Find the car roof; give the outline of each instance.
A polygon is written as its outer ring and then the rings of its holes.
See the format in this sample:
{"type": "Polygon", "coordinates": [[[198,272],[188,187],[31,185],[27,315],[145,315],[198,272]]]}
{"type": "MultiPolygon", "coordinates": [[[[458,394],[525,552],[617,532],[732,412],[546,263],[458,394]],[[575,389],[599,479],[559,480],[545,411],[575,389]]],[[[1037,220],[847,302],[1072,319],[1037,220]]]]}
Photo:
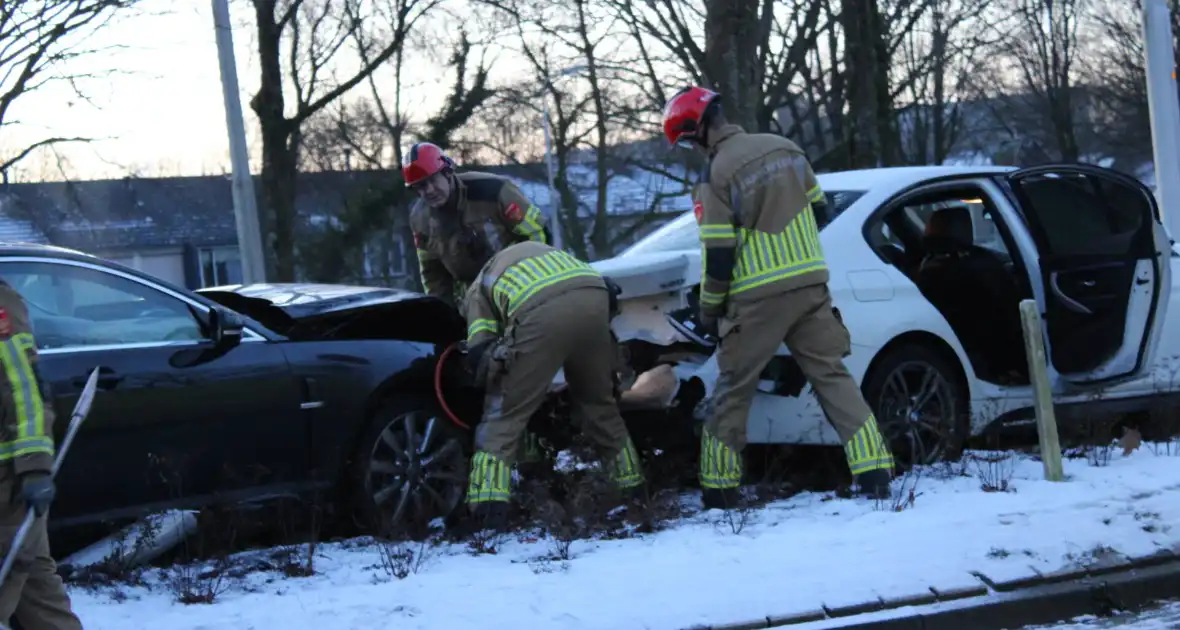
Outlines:
{"type": "Polygon", "coordinates": [[[208,298],[186,288],[112,260],[80,251],[56,246],[32,243],[10,242],[0,242],[0,258],[17,257],[36,257],[85,263],[99,266],[131,275],[148,282],[184,294],[187,298],[196,300],[210,306],[217,304],[208,298]]]}
{"type": "Polygon", "coordinates": [[[926,180],[952,176],[964,176],[978,174],[993,175],[1017,170],[1016,167],[1004,166],[910,166],[906,167],[889,167],[822,173],[817,175],[821,187],[826,190],[839,191],[848,190],[875,191],[890,194],[926,180]]]}
{"type": "Polygon", "coordinates": [[[32,243],[14,242],[0,242],[0,256],[39,256],[90,262],[98,261],[103,262],[110,262],[96,256],[79,251],[56,246],[32,243]]]}

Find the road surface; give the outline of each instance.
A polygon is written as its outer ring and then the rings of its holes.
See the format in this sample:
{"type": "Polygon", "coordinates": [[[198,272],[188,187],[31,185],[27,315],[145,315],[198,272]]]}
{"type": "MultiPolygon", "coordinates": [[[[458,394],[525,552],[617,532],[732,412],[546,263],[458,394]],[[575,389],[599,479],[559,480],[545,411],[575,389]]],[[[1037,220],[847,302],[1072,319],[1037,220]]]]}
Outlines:
{"type": "Polygon", "coordinates": [[[1171,630],[1180,628],[1180,602],[1173,602],[1151,610],[1146,610],[1136,614],[1129,613],[1106,618],[1082,618],[1053,625],[1028,627],[1024,630],[1091,630],[1106,629],[1133,630],[1171,630]]]}

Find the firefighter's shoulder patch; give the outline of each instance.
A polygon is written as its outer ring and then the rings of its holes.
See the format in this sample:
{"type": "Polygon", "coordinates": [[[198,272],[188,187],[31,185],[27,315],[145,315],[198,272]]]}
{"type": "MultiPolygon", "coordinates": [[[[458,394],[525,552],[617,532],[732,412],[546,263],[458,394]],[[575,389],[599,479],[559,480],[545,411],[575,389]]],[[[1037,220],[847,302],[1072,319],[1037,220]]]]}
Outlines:
{"type": "Polygon", "coordinates": [[[503,215],[506,220],[513,224],[517,224],[523,221],[524,217],[524,212],[517,203],[513,202],[508,205],[504,210],[503,215]]]}
{"type": "Polygon", "coordinates": [[[6,309],[0,306],[0,339],[4,339],[7,340],[13,336],[13,329],[12,322],[6,309]]]}
{"type": "Polygon", "coordinates": [[[413,231],[412,233],[414,244],[416,249],[421,250],[425,249],[427,243],[427,239],[426,235],[421,233],[417,231],[413,231]]]}
{"type": "Polygon", "coordinates": [[[697,223],[701,225],[703,218],[703,203],[699,200],[694,200],[693,209],[694,215],[697,223]]]}

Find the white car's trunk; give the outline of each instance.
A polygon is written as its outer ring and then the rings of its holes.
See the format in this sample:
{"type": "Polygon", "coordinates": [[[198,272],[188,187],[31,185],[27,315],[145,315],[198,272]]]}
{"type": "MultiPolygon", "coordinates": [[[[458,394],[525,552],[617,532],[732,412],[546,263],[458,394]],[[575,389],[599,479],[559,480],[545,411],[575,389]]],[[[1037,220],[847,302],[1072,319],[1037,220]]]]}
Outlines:
{"type": "Polygon", "coordinates": [[[604,275],[610,277],[622,290],[621,299],[628,300],[643,296],[659,294],[682,290],[686,285],[694,262],[699,267],[699,259],[684,252],[660,252],[617,257],[596,262],[591,265],[604,275]]]}

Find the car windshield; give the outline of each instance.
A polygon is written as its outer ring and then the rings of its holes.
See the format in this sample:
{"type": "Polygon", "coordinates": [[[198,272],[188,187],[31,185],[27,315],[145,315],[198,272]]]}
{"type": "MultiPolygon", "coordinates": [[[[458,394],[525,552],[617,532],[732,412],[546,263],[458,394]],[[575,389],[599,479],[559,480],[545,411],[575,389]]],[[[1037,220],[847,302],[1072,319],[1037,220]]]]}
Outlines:
{"type": "MultiPolygon", "coordinates": [[[[662,252],[691,250],[700,246],[698,230],[692,212],[687,212],[660,227],[622,252],[619,256],[631,256],[662,252]]],[[[825,191],[829,216],[829,223],[834,220],[867,191],[825,191]]]]}

